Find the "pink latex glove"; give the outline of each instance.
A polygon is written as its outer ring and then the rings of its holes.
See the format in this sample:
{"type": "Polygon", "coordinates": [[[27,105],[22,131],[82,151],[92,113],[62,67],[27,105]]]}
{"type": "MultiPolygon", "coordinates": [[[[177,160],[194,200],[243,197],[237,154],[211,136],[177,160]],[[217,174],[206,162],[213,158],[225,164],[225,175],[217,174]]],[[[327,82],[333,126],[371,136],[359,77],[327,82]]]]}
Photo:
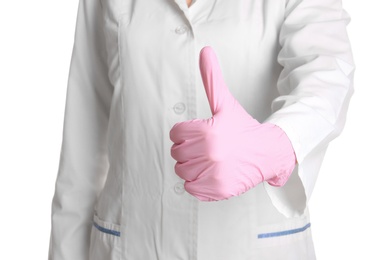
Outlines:
{"type": "Polygon", "coordinates": [[[170,137],[174,143],[171,150],[171,155],[176,161],[175,170],[178,176],[185,180],[185,190],[202,201],[224,200],[232,196],[236,196],[252,188],[261,182],[266,181],[275,186],[283,186],[288,179],[295,166],[296,158],[290,141],[282,129],[275,125],[268,123],[261,124],[249,115],[232,95],[225,84],[222,75],[216,56],[211,47],[204,47],[200,53],[200,69],[203,82],[213,117],[206,119],[197,119],[178,123],[171,128],[170,137]]]}

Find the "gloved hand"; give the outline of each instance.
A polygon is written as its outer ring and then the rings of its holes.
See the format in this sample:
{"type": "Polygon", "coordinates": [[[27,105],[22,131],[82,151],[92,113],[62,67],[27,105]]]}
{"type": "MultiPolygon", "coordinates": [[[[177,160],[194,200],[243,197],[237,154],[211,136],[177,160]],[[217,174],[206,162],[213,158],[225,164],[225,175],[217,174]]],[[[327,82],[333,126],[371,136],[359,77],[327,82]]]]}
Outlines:
{"type": "Polygon", "coordinates": [[[175,124],[171,130],[170,137],[174,143],[171,149],[171,155],[176,161],[175,170],[178,176],[185,180],[185,190],[202,201],[211,201],[227,199],[232,196],[236,196],[252,188],[263,181],[267,181],[274,186],[281,186],[285,184],[294,168],[296,160],[294,151],[288,138],[282,129],[275,125],[268,123],[261,124],[249,115],[232,95],[225,84],[222,75],[216,56],[211,47],[204,47],[200,53],[200,69],[203,82],[213,117],[206,119],[196,119],[175,124]]]}

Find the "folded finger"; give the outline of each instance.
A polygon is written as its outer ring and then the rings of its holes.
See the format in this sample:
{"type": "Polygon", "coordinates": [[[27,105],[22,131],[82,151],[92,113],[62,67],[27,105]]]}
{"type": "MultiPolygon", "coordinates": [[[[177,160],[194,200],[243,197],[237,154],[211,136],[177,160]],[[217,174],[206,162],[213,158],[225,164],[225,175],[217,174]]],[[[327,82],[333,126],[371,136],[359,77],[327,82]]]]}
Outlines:
{"type": "Polygon", "coordinates": [[[175,171],[178,176],[183,179],[187,181],[193,181],[199,177],[199,175],[203,174],[208,167],[208,162],[204,160],[206,159],[203,157],[200,157],[187,161],[183,163],[176,163],[175,167],[175,171]]]}
{"type": "Polygon", "coordinates": [[[172,145],[171,150],[171,155],[177,162],[182,163],[198,158],[205,154],[205,150],[206,148],[204,138],[200,137],[196,138],[194,138],[186,140],[178,144],[176,143],[172,145]]]}
{"type": "Polygon", "coordinates": [[[175,144],[179,144],[187,140],[192,139],[197,137],[203,133],[207,127],[207,125],[204,120],[200,119],[195,119],[193,120],[181,122],[175,124],[170,131],[170,138],[175,144]]]}

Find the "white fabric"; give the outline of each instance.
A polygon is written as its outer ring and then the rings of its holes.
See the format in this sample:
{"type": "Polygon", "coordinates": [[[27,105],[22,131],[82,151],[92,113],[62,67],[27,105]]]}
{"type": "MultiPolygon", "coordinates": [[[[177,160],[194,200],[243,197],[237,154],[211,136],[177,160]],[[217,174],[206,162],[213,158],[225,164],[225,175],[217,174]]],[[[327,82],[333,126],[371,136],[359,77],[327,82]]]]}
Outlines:
{"type": "Polygon", "coordinates": [[[311,228],[302,229],[310,222],[307,205],[327,146],[342,130],[349,101],[353,91],[354,64],[346,29],[350,18],[338,0],[196,0],[189,9],[185,0],[80,0],[68,85],[60,162],[52,208],[52,228],[49,255],[50,260],[99,260],[134,259],[185,260],[316,259],[311,237],[311,228]],[[250,114],[260,122],[270,122],[279,126],[286,132],[294,147],[299,163],[285,187],[275,188],[263,183],[238,197],[218,202],[201,202],[184,191],[183,182],[174,172],[174,161],[170,155],[169,131],[175,123],[196,118],[207,118],[211,116],[198,69],[199,50],[206,45],[213,47],[218,57],[226,83],[235,97],[250,114]],[[259,239],[258,234],[279,234],[259,239]]]}

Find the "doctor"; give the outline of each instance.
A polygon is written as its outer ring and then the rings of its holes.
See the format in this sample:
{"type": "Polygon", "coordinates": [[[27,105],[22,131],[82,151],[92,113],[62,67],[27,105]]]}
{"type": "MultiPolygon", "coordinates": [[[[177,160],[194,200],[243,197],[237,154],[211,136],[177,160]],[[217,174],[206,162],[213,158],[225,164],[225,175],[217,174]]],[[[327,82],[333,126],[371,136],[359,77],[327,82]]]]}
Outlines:
{"type": "Polygon", "coordinates": [[[353,92],[354,63],[346,28],[350,18],[338,0],[197,0],[192,2],[181,0],[80,0],[79,4],[74,45],[69,74],[60,162],[52,208],[52,225],[49,255],[50,260],[114,260],[118,259],[177,260],[250,260],[256,259],[311,260],[316,258],[311,236],[311,223],[307,205],[329,142],[339,135],[343,128],[349,101],[353,92]]]}

